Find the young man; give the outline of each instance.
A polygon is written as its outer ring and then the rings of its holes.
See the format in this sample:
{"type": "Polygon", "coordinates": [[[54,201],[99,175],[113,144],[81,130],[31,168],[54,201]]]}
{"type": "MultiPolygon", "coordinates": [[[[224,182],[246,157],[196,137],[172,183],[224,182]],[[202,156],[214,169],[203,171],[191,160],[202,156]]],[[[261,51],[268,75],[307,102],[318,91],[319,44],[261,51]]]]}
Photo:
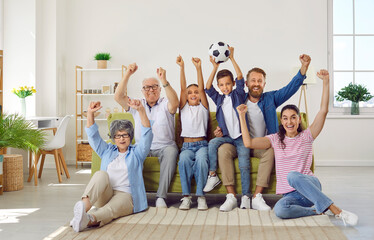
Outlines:
{"type": "MultiPolygon", "coordinates": [[[[157,73],[159,80],[152,78],[148,78],[143,81],[142,92],[145,98],[141,99],[141,103],[144,107],[147,115],[150,120],[154,122],[152,127],[154,136],[149,154],[147,155],[158,157],[160,165],[160,177],[158,190],[157,192],[156,207],[167,207],[165,200],[167,197],[167,193],[170,183],[175,171],[178,154],[178,148],[174,140],[175,132],[175,126],[174,115],[176,112],[179,105],[179,100],[177,94],[166,79],[166,72],[163,68],[158,68],[157,73]],[[166,93],[166,98],[160,97],[161,87],[159,79],[166,93]]],[[[129,65],[115,93],[115,99],[125,110],[130,112],[133,115],[135,123],[135,139],[137,143],[140,136],[140,121],[139,114],[128,105],[129,98],[127,95],[127,86],[130,76],[137,70],[138,66],[134,63],[129,65]]]]}
{"type": "MultiPolygon", "coordinates": [[[[261,68],[254,68],[249,71],[246,78],[246,84],[248,88],[247,100],[246,104],[248,108],[248,113],[247,115],[249,122],[251,136],[256,137],[262,137],[268,134],[272,134],[278,132],[278,124],[276,108],[281,105],[297,92],[306,77],[306,73],[311,60],[310,56],[304,54],[299,57],[301,64],[300,70],[295,76],[289,84],[281,89],[269,92],[263,92],[266,84],[266,74],[261,68]]],[[[234,176],[234,166],[233,161],[236,156],[236,149],[230,144],[223,144],[218,150],[218,160],[222,175],[222,181],[226,188],[227,192],[226,200],[224,204],[227,207],[225,211],[232,211],[237,205],[234,176]]],[[[273,148],[265,150],[253,150],[251,154],[252,156],[260,158],[260,162],[258,170],[258,177],[256,183],[256,190],[252,197],[252,208],[258,210],[270,210],[270,208],[265,202],[261,194],[264,188],[268,187],[271,173],[274,165],[274,157],[273,148]]],[[[218,127],[215,132],[215,136],[223,136],[221,131],[218,127]]]]}

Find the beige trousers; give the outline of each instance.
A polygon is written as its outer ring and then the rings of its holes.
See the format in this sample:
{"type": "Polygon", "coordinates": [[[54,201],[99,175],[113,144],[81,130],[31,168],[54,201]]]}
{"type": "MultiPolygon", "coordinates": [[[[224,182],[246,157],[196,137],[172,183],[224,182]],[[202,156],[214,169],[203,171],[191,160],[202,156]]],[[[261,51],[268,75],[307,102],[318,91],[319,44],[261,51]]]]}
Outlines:
{"type": "Polygon", "coordinates": [[[95,207],[91,209],[88,213],[96,217],[97,222],[100,222],[100,227],[110,222],[114,219],[124,216],[129,215],[133,213],[133,205],[132,198],[131,194],[120,191],[113,190],[110,185],[108,173],[104,171],[97,171],[92,177],[86,188],[82,197],[88,197],[90,201],[95,207]]]}
{"type": "MultiPolygon", "coordinates": [[[[226,143],[220,146],[218,150],[218,162],[221,173],[222,181],[225,186],[235,185],[234,164],[233,160],[237,157],[237,153],[235,147],[231,144],[226,143]]],[[[260,159],[258,170],[256,185],[263,187],[268,187],[269,185],[271,173],[274,166],[274,152],[273,147],[265,150],[251,150],[251,157],[255,157],[260,159]]]]}

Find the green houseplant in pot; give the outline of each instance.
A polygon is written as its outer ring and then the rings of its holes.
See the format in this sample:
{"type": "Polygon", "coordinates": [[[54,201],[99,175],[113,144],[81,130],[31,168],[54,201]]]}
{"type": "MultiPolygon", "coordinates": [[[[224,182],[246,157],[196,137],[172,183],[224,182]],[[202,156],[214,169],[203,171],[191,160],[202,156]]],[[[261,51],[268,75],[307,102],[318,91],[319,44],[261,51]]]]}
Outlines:
{"type": "Polygon", "coordinates": [[[349,83],[349,85],[345,87],[344,87],[337,93],[336,98],[337,101],[341,101],[348,100],[352,102],[351,107],[351,115],[358,115],[359,113],[359,102],[361,101],[366,102],[373,98],[373,97],[365,86],[358,84],[349,83]]]}
{"type": "Polygon", "coordinates": [[[5,149],[9,147],[27,150],[38,152],[40,148],[44,145],[45,141],[45,134],[43,131],[33,128],[31,122],[25,120],[25,118],[17,114],[9,114],[11,115],[0,114],[0,162],[4,161],[3,160],[3,155],[1,155],[5,149]]]}
{"type": "Polygon", "coordinates": [[[111,59],[110,53],[108,53],[100,52],[95,55],[94,59],[97,60],[97,68],[100,69],[106,69],[107,67],[107,61],[111,59]]]}

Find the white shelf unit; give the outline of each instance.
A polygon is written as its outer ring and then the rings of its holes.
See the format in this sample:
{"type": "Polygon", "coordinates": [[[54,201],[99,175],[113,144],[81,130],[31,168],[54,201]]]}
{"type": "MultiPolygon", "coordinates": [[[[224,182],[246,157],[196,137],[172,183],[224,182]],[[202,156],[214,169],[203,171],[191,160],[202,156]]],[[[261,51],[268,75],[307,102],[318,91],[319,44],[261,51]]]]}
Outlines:
{"type": "MultiPolygon", "coordinates": [[[[89,100],[93,98],[98,99],[103,99],[110,102],[115,106],[116,104],[114,100],[114,93],[107,94],[99,93],[84,93],[84,89],[88,89],[87,88],[89,84],[90,76],[95,75],[101,75],[112,74],[116,75],[115,81],[106,80],[95,87],[101,89],[101,85],[110,85],[115,83],[113,82],[120,82],[124,74],[126,68],[123,64],[121,68],[103,69],[85,69],[80,66],[75,66],[76,90],[75,98],[76,106],[75,112],[76,128],[76,168],[78,167],[78,163],[91,163],[91,159],[85,159],[83,160],[79,159],[78,146],[80,144],[88,142],[85,135],[84,131],[84,127],[86,123],[87,118],[83,116],[84,106],[84,102],[89,100]],[[121,73],[121,75],[117,76],[117,73],[121,73]]],[[[107,121],[105,117],[105,110],[103,107],[103,111],[99,117],[94,119],[103,126],[105,126],[103,123],[107,121]]],[[[106,134],[104,137],[102,133],[102,138],[108,138],[106,134]]],[[[107,128],[103,127],[103,131],[107,131],[107,128]]]]}

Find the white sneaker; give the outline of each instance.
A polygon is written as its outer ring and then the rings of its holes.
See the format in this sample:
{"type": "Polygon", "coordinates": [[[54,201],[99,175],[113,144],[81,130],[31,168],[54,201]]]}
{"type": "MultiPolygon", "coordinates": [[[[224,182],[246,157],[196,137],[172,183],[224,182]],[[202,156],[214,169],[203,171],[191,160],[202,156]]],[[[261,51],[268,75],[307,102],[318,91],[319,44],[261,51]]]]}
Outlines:
{"type": "Polygon", "coordinates": [[[226,199],[224,203],[220,206],[220,211],[222,211],[227,212],[232,210],[237,207],[237,200],[235,196],[233,196],[235,195],[230,193],[226,195],[226,199]]]}
{"type": "Polygon", "coordinates": [[[75,204],[74,209],[74,216],[70,223],[70,224],[75,232],[79,232],[85,229],[90,221],[88,216],[85,210],[85,206],[83,201],[79,201],[75,204]]]}
{"type": "Polygon", "coordinates": [[[213,176],[209,175],[207,181],[207,182],[203,190],[205,192],[209,192],[215,188],[215,187],[221,183],[221,181],[218,176],[218,175],[213,176]]]}
{"type": "Polygon", "coordinates": [[[157,204],[155,204],[157,208],[167,208],[167,206],[165,200],[162,198],[157,198],[156,203],[157,204]]]}
{"type": "Polygon", "coordinates": [[[197,200],[198,206],[198,210],[203,210],[201,211],[206,210],[208,209],[208,207],[206,202],[206,198],[202,196],[200,196],[200,198],[199,196],[197,200]]]}
{"type": "Polygon", "coordinates": [[[261,193],[257,193],[255,197],[256,198],[252,198],[252,209],[263,211],[270,211],[271,209],[271,207],[267,205],[264,199],[263,198],[261,193]]]}
{"type": "Polygon", "coordinates": [[[181,200],[182,202],[180,206],[179,207],[180,210],[189,210],[190,208],[191,202],[192,204],[191,198],[193,197],[189,196],[187,197],[183,197],[181,200]]]}
{"type": "Polygon", "coordinates": [[[347,224],[353,226],[357,225],[358,221],[358,216],[355,214],[345,210],[342,210],[341,214],[335,215],[336,219],[341,219],[346,227],[347,224]]]}
{"type": "Polygon", "coordinates": [[[248,196],[244,195],[243,195],[241,199],[241,203],[240,208],[243,209],[250,209],[250,198],[248,196]]]}

